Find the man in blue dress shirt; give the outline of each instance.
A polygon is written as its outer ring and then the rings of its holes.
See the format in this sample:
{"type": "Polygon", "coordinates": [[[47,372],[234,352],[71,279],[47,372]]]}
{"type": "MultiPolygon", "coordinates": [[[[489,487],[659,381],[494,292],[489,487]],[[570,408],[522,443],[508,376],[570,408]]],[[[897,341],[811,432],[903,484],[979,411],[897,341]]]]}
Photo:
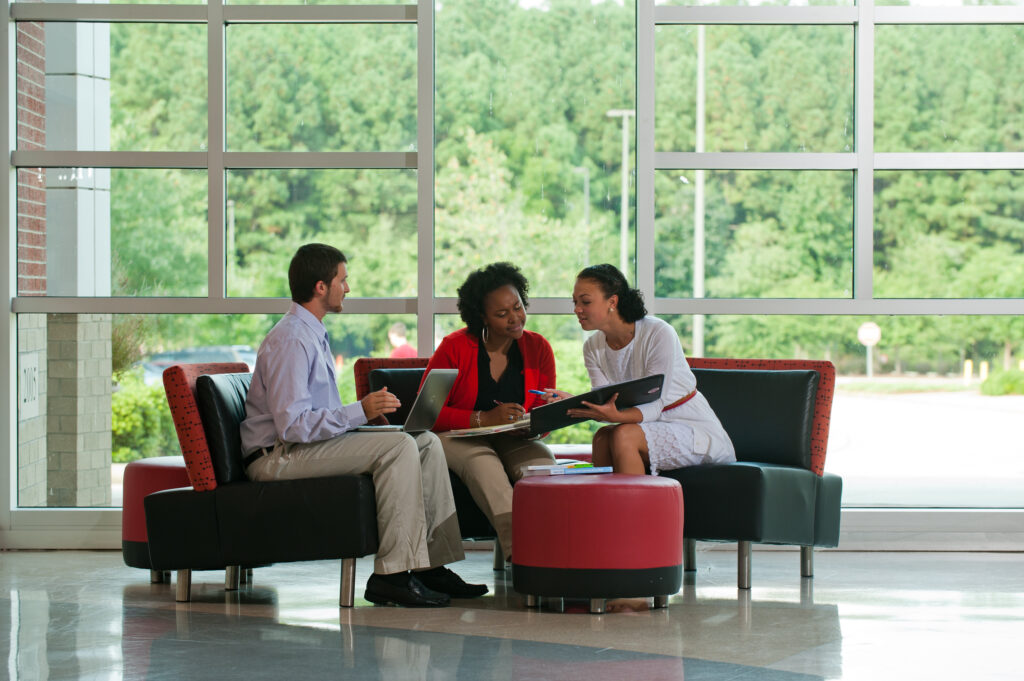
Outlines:
{"type": "Polygon", "coordinates": [[[336,248],[322,244],[308,244],[299,248],[292,260],[288,272],[292,303],[288,313],[274,326],[260,346],[246,403],[246,417],[240,426],[247,476],[256,481],[295,479],[351,474],[372,474],[377,506],[379,548],[364,596],[373,603],[428,607],[448,606],[451,597],[474,597],[486,593],[487,586],[468,584],[443,565],[465,558],[444,454],[439,439],[429,431],[413,437],[402,432],[354,432],[357,427],[394,410],[401,404],[386,388],[366,395],[361,401],[343,406],[337,389],[334,363],[323,318],[329,312],[340,313],[349,288],[346,256],[336,248]]]}

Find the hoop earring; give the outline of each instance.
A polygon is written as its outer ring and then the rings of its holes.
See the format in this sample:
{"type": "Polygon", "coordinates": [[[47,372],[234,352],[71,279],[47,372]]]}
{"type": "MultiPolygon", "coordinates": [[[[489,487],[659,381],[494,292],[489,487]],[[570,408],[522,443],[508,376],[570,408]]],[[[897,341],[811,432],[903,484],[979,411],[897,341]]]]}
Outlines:
{"type": "Polygon", "coordinates": [[[486,324],[482,328],[481,335],[482,341],[486,344],[489,340],[489,328],[486,324]]]}

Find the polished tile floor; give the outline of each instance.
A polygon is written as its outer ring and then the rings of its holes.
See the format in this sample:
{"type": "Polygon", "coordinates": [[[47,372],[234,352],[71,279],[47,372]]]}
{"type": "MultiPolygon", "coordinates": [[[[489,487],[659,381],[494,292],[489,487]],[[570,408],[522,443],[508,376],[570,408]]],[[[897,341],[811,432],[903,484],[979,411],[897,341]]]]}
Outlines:
{"type": "MultiPolygon", "coordinates": [[[[467,580],[487,582],[492,588],[487,597],[436,610],[377,608],[358,598],[354,609],[338,609],[339,563],[335,561],[277,565],[256,570],[254,584],[232,593],[223,592],[223,573],[204,572],[193,575],[193,603],[175,604],[172,584],[149,584],[147,572],[123,566],[119,552],[0,552],[0,678],[23,679],[237,679],[522,680],[545,679],[597,681],[683,679],[687,681],[851,679],[1023,679],[1024,670],[1024,554],[817,552],[814,579],[800,579],[797,552],[754,551],[752,591],[737,591],[734,552],[700,549],[697,569],[665,610],[649,610],[644,601],[628,601],[620,611],[592,616],[581,603],[546,603],[542,611],[526,610],[504,574],[492,572],[489,552],[473,551],[456,568],[467,580]]],[[[371,568],[370,561],[359,561],[357,597],[371,568]]]]}

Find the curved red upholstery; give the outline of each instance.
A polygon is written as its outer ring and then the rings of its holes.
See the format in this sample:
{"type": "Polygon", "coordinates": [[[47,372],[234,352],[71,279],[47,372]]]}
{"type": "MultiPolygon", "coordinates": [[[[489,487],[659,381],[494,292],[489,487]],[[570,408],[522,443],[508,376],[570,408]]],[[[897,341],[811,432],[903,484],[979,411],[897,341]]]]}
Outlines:
{"type": "Polygon", "coordinates": [[[357,359],[353,368],[357,400],[360,400],[369,393],[369,375],[372,370],[379,368],[425,368],[428,364],[429,358],[420,357],[412,358],[381,358],[370,357],[357,359]]]}
{"type": "Polygon", "coordinates": [[[152,492],[189,486],[190,482],[182,457],[178,456],[168,456],[143,459],[130,462],[125,468],[123,479],[122,541],[147,542],[147,535],[143,499],[152,492]]]}
{"type": "Polygon", "coordinates": [[[206,374],[239,373],[248,372],[250,368],[244,363],[202,363],[198,364],[176,364],[169,367],[163,372],[163,381],[168,402],[190,480],[194,489],[198,491],[207,491],[217,488],[217,483],[204,429],[201,420],[196,400],[196,381],[199,376],[206,374]]]}
{"type": "Polygon", "coordinates": [[[830,425],[830,416],[835,384],[835,368],[832,362],[823,360],[700,358],[689,357],[686,362],[693,368],[785,371],[790,370],[813,370],[819,373],[811,435],[811,470],[819,476],[823,476],[830,425]]]}
{"type": "Polygon", "coordinates": [[[674,480],[660,477],[611,474],[529,476],[516,483],[513,496],[513,563],[518,566],[579,570],[638,570],[676,566],[681,564],[683,535],[683,497],[680,485],[674,480]]]}

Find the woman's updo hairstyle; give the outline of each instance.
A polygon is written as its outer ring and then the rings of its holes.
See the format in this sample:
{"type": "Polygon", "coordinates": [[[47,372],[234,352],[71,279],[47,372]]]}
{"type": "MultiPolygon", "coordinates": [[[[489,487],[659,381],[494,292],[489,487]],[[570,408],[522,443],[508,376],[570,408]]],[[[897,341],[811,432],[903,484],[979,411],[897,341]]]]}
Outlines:
{"type": "Polygon", "coordinates": [[[523,303],[524,308],[528,306],[528,282],[517,267],[507,262],[497,262],[472,272],[457,290],[457,306],[461,317],[469,332],[479,338],[483,329],[484,299],[491,292],[508,285],[513,286],[517,291],[523,303]]]}
{"type": "Polygon", "coordinates": [[[596,282],[607,299],[615,294],[618,298],[617,312],[624,321],[631,323],[643,318],[647,313],[642,294],[637,288],[630,288],[624,276],[615,266],[606,263],[587,267],[577,275],[577,279],[586,279],[596,282]]]}

